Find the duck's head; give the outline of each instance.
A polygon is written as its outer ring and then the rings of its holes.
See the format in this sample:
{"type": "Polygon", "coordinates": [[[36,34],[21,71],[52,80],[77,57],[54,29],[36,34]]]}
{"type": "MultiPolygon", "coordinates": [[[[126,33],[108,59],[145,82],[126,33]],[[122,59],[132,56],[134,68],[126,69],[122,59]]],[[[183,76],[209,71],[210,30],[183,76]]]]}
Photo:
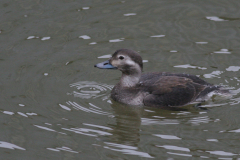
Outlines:
{"type": "Polygon", "coordinates": [[[141,56],[136,52],[132,50],[126,49],[119,49],[114,53],[110,59],[101,63],[94,65],[95,67],[103,69],[117,69],[121,71],[125,74],[132,74],[141,72],[143,68],[143,64],[141,56]]]}

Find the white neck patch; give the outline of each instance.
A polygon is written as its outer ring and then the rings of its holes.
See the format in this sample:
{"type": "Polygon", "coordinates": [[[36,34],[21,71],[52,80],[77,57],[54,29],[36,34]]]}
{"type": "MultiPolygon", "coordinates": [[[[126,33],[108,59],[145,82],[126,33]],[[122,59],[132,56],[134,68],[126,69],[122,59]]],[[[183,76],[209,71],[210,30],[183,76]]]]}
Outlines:
{"type": "Polygon", "coordinates": [[[123,75],[121,78],[120,82],[123,87],[132,87],[136,85],[138,83],[141,76],[141,74],[139,75],[123,75]]]}

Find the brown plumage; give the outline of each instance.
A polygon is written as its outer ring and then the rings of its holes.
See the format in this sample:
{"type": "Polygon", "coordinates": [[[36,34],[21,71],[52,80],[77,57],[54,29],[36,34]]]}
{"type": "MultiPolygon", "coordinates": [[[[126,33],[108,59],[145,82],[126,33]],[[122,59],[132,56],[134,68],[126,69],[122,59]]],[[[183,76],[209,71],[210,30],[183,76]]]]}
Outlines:
{"type": "MultiPolygon", "coordinates": [[[[116,84],[111,93],[111,98],[116,101],[127,104],[132,105],[142,105],[156,107],[177,107],[185,105],[193,102],[201,98],[203,99],[208,93],[218,91],[216,92],[221,92],[220,86],[215,86],[203,80],[196,76],[187,74],[181,74],[161,72],[157,72],[142,74],[143,65],[141,56],[137,52],[127,49],[120,49],[115,52],[109,60],[98,64],[94,67],[103,68],[114,68],[119,70],[123,73],[121,79],[118,84],[116,84]]],[[[224,92],[228,92],[225,89],[224,92]]]]}

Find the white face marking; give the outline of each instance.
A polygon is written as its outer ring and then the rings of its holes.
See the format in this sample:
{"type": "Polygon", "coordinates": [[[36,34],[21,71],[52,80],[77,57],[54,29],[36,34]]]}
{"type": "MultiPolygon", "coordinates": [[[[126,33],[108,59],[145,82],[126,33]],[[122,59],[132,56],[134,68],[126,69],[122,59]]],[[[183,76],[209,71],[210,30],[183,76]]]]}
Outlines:
{"type": "Polygon", "coordinates": [[[135,66],[137,64],[135,62],[130,59],[128,59],[124,62],[127,64],[131,66],[135,66]]]}
{"type": "Polygon", "coordinates": [[[125,55],[121,55],[121,54],[117,56],[119,58],[117,60],[113,60],[112,62],[112,66],[113,65],[117,67],[123,65],[136,66],[137,65],[133,60],[132,62],[131,58],[125,55]]]}

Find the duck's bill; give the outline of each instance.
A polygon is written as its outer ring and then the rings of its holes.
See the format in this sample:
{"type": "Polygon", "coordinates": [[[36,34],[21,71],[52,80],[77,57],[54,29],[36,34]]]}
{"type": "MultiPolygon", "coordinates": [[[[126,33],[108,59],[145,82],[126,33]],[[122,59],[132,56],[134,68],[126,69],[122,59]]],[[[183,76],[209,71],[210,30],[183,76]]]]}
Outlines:
{"type": "Polygon", "coordinates": [[[109,60],[102,62],[95,65],[93,66],[101,69],[117,69],[117,68],[110,64],[109,60]]]}

